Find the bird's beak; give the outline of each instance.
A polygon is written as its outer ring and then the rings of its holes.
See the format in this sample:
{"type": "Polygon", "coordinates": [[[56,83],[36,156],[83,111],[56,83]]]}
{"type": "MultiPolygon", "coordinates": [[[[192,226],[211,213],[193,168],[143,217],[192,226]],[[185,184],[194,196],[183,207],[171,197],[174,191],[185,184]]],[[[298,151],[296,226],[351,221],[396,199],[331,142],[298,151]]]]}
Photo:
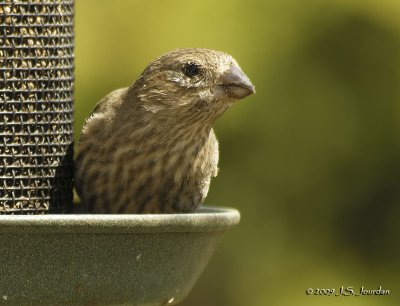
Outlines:
{"type": "Polygon", "coordinates": [[[241,99],[254,93],[255,93],[255,88],[249,79],[241,69],[236,63],[232,63],[232,65],[218,78],[216,86],[214,88],[214,95],[218,98],[226,98],[241,99]]]}

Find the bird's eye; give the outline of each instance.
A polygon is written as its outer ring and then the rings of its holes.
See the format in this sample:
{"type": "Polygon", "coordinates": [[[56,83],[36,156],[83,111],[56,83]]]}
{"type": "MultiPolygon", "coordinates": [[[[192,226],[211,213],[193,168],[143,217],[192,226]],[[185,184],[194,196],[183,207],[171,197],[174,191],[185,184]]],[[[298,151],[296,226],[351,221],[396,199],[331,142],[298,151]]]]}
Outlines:
{"type": "Polygon", "coordinates": [[[199,74],[200,73],[200,69],[198,65],[193,63],[189,63],[184,66],[183,71],[185,75],[191,78],[199,74]]]}

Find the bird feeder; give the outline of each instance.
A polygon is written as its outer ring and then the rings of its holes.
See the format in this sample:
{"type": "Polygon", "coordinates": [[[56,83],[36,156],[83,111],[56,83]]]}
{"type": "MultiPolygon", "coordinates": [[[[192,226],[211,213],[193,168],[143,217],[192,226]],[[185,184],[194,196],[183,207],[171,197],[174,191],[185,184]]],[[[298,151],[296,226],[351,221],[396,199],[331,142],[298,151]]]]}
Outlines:
{"type": "Polygon", "coordinates": [[[74,0],[0,0],[0,215],[0,305],[171,305],[180,302],[189,292],[210,258],[222,233],[239,222],[240,215],[235,209],[202,208],[191,214],[147,215],[107,215],[71,214],[73,165],[72,154],[74,39],[73,25],[74,0]]]}

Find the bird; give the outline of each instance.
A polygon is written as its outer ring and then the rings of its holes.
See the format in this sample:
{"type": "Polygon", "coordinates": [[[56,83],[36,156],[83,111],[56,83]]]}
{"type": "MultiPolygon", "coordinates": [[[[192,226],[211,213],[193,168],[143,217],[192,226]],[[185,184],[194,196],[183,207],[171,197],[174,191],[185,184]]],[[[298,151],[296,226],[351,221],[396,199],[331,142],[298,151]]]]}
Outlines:
{"type": "Polygon", "coordinates": [[[97,214],[165,214],[194,212],[204,201],[207,195],[212,177],[217,176],[219,155],[217,138],[211,125],[238,100],[255,93],[255,87],[232,56],[220,51],[201,48],[175,49],[161,56],[150,63],[130,87],[114,90],[99,101],[85,122],[79,139],[77,157],[75,163],[75,188],[81,200],[82,207],[85,212],[97,214]]]}

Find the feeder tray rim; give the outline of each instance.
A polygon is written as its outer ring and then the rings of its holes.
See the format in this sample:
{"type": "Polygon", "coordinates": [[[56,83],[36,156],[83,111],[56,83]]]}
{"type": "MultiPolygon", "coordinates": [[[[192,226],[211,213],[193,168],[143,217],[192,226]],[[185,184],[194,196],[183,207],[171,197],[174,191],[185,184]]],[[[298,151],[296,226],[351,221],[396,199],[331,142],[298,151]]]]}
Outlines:
{"type": "Polygon", "coordinates": [[[65,214],[29,215],[0,215],[0,233],[19,234],[39,234],[74,233],[78,234],[91,233],[151,233],[174,232],[201,232],[224,231],[240,222],[240,214],[236,209],[230,208],[221,208],[206,206],[200,208],[193,213],[181,214],[65,214]]]}

